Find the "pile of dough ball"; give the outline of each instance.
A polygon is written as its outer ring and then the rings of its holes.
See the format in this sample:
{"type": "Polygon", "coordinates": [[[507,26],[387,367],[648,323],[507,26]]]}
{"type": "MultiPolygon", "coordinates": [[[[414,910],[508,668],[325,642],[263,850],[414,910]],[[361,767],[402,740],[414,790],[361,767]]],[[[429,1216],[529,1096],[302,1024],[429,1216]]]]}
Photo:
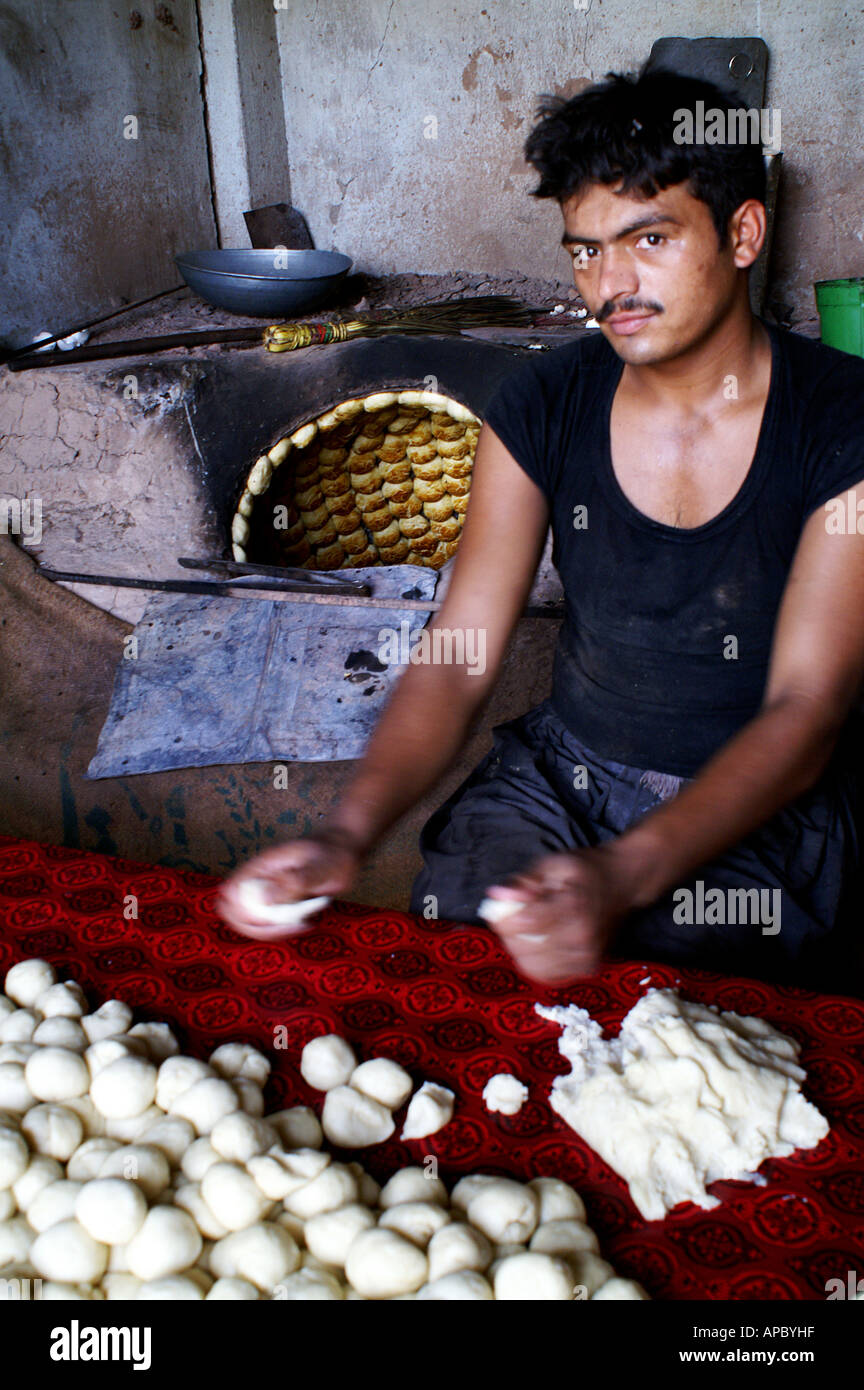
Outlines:
{"type": "MultiPolygon", "coordinates": [[[[355,1149],[383,1142],[393,1134],[395,1127],[393,1114],[410,1096],[413,1084],[411,1076],[392,1059],[376,1058],[359,1064],[352,1048],[344,1039],[332,1034],[313,1039],[303,1050],[301,1057],[301,1075],[312,1088],[326,1093],[322,1116],[323,1133],[337,1147],[355,1149]]],[[[400,1138],[404,1140],[425,1138],[442,1129],[452,1118],[455,1096],[447,1087],[426,1081],[411,1097],[400,1138]]]]}
{"type": "MultiPolygon", "coordinates": [[[[451,1192],[423,1166],[395,1172],[383,1188],[356,1162],[341,1163],[324,1150],[322,1125],[310,1107],[297,1106],[265,1116],[262,1090],[271,1069],[267,1057],[244,1043],[218,1046],[207,1063],[182,1054],[166,1023],[134,1023],[131,1008],[114,998],[92,1013],[78,984],[59,981],[48,962],[28,959],[9,969],[0,1001],[0,1290],[6,1298],[25,1296],[23,1280],[44,1300],[305,1300],[644,1299],[648,1295],[602,1260],[578,1193],[550,1176],[523,1183],[481,1174],[461,1178],[451,1192]]],[[[346,1042],[304,1051],[304,1066],[328,1080],[326,1106],[338,1088],[357,1096],[356,1109],[342,1108],[342,1140],[367,1124],[365,1102],[390,1113],[410,1092],[411,1078],[393,1063],[378,1059],[358,1065],[346,1042]]]]}

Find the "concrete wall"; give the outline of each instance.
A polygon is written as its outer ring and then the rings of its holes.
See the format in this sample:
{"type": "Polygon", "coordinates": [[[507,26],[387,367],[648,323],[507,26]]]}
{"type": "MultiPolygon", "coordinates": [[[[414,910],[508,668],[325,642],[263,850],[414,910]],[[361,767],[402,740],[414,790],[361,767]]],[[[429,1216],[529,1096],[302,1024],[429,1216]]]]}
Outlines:
{"type": "Polygon", "coordinates": [[[380,274],[412,268],[424,272],[516,270],[539,277],[568,279],[569,271],[558,243],[558,210],[527,197],[534,178],[520,156],[538,94],[553,91],[568,94],[614,70],[635,70],[660,36],[760,35],[770,47],[768,102],[781,107],[784,182],[769,298],[791,307],[797,323],[815,320],[812,280],[864,273],[864,111],[860,99],[864,22],[860,8],[829,0],[806,6],[791,0],[584,0],[448,0],[360,0],[352,5],[306,0],[275,0],[295,204],[304,210],[317,245],[350,253],[359,267],[380,274]]]}
{"type": "Polygon", "coordinates": [[[180,283],[173,253],[215,243],[215,234],[200,83],[201,68],[195,0],[135,0],[1,0],[0,19],[0,341],[15,347],[45,327],[54,331],[180,283]],[[137,139],[124,138],[133,129],[126,118],[137,117],[137,139]]]}

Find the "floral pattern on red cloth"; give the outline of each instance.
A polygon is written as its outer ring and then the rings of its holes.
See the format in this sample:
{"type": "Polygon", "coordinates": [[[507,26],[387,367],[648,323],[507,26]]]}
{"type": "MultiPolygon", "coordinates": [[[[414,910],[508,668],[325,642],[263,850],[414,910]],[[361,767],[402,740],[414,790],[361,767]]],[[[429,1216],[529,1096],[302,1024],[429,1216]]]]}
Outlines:
{"type": "Polygon", "coordinates": [[[449,1085],[458,1095],[453,1121],[426,1140],[402,1143],[396,1138],[355,1155],[378,1178],[434,1154],[445,1182],[469,1171],[564,1178],[581,1191],[603,1252],[621,1275],[638,1279],[656,1299],[824,1300],[828,1279],[864,1278],[864,1001],[640,961],[610,963],[596,976],[561,990],[532,985],[522,979],[492,933],[348,902],[331,905],[310,933],[274,945],[241,938],[218,919],[213,906],[218,881],[209,877],[0,836],[0,971],[27,957],[44,957],[86,989],[93,1005],[118,996],[134,1007],[138,1019],[165,1019],[175,1028],[184,1051],[203,1057],[226,1040],[246,1041],[264,1050],[274,1063],[267,1096],[269,1107],[323,1103],[298,1074],[300,1050],[312,1037],[334,1031],[348,1038],[361,1058],[392,1056],[416,1077],[449,1085]],[[678,988],[683,996],[744,1014],[755,1013],[802,1042],[807,1095],[831,1121],[831,1132],[816,1149],[762,1165],[767,1184],[719,1183],[710,1188],[723,1204],[710,1212],[683,1205],[662,1222],[645,1223],[632,1204],[625,1183],[552,1112],[546,1099],[554,1076],[568,1069],[557,1051],[559,1029],[536,1016],[533,1003],[577,1002],[613,1034],[644,990],[651,986],[678,988]],[[487,1112],[480,1097],[487,1080],[497,1071],[511,1071],[530,1087],[530,1098],[513,1118],[487,1112]],[[137,919],[123,917],[131,894],[137,902],[137,919]]]}

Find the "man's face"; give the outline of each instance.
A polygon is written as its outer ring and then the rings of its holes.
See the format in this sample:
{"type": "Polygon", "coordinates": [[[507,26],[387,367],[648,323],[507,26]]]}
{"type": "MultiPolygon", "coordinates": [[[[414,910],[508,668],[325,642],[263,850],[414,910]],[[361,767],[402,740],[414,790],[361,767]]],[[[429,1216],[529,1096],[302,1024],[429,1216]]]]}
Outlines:
{"type": "Polygon", "coordinates": [[[671,187],[649,200],[614,192],[613,188],[595,183],[562,204],[565,230],[562,241],[572,258],[575,286],[617,354],[629,364],[651,364],[674,358],[703,340],[732,302],[738,278],[732,238],[721,251],[709,207],[691,195],[684,184],[671,187]]]}

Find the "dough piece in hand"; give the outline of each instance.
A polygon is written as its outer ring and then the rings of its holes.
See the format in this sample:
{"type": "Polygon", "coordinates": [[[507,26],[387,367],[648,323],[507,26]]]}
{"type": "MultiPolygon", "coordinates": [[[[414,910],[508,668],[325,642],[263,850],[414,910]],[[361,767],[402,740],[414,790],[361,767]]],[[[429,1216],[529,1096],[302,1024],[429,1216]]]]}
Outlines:
{"type": "Polygon", "coordinates": [[[350,1203],[342,1207],[322,1213],[310,1219],[305,1226],[304,1237],[308,1250],[322,1263],[343,1268],[349,1248],[358,1235],[375,1226],[375,1215],[360,1203],[350,1203]]]}
{"type": "Polygon", "coordinates": [[[367,1096],[392,1110],[398,1109],[410,1095],[413,1085],[410,1075],[398,1063],[386,1058],[375,1058],[360,1064],[350,1076],[350,1085],[367,1096]]]}
{"type": "Polygon", "coordinates": [[[528,1088],[509,1072],[502,1072],[492,1076],[484,1088],[482,1098],[488,1110],[510,1116],[517,1114],[528,1097],[528,1088]]]}
{"type": "Polygon", "coordinates": [[[525,901],[508,899],[497,899],[485,897],[477,907],[477,915],[490,924],[494,924],[514,915],[526,906],[525,901]]]}
{"type": "Polygon", "coordinates": [[[399,1234],[381,1228],[361,1233],[353,1242],[347,1254],[345,1269],[349,1282],[356,1291],[369,1298],[391,1298],[400,1294],[416,1292],[427,1280],[428,1262],[425,1253],[399,1234]]]}
{"type": "Polygon", "coordinates": [[[90,1074],[86,1063],[79,1053],[57,1046],[41,1046],[29,1059],[25,1068],[25,1079],[34,1096],[41,1101],[61,1101],[82,1096],[90,1087],[90,1074]]]}
{"type": "Polygon", "coordinates": [[[423,1286],[416,1296],[419,1301],[491,1301],[495,1297],[491,1286],[481,1273],[473,1270],[461,1270],[444,1276],[423,1286]]]}
{"type": "Polygon", "coordinates": [[[567,1262],[542,1253],[523,1253],[503,1259],[495,1270],[494,1281],[495,1298],[499,1301],[559,1301],[572,1300],[574,1292],[574,1275],[567,1262]]]}
{"type": "Polygon", "coordinates": [[[317,896],[294,902],[273,902],[268,899],[265,888],[266,880],[252,878],[242,881],[237,889],[237,895],[240,906],[254,918],[264,923],[277,927],[298,927],[310,916],[324,907],[331,901],[329,895],[317,896]]]}
{"type": "Polygon", "coordinates": [[[591,1301],[650,1301],[647,1293],[637,1282],[616,1276],[608,1280],[591,1297],[591,1301]]]}
{"type": "Polygon", "coordinates": [[[215,1244],[210,1255],[210,1266],[216,1277],[237,1277],[245,1279],[264,1292],[271,1292],[279,1282],[297,1269],[300,1264],[300,1251],[295,1241],[283,1227],[274,1223],[261,1222],[231,1234],[215,1244]]]}
{"type": "Polygon", "coordinates": [[[493,1256],[492,1246],[481,1232],[462,1222],[451,1222],[432,1236],[426,1251],[429,1262],[429,1280],[434,1282],[447,1276],[465,1270],[483,1272],[489,1267],[493,1256]]]}
{"type": "Polygon", "coordinates": [[[496,1244],[527,1241],[536,1229],[539,1205],[536,1194],[526,1185],[507,1178],[500,1178],[481,1188],[469,1203],[467,1213],[468,1221],[496,1244]]]}
{"type": "Polygon", "coordinates": [[[56,982],[56,971],[47,961],[40,959],[31,959],[20,962],[9,969],[4,979],[4,993],[20,1007],[28,1009],[56,982]]]}
{"type": "Polygon", "coordinates": [[[385,1141],[393,1132],[395,1127],[391,1112],[388,1108],[349,1085],[333,1087],[327,1092],[322,1113],[322,1125],[325,1136],[333,1144],[340,1147],[352,1149],[370,1146],[385,1141]]]}
{"type": "Polygon", "coordinates": [[[157,1084],[157,1069],[152,1063],[140,1057],[129,1056],[120,1058],[98,1072],[93,1078],[91,1086],[91,1099],[98,1110],[108,1119],[128,1119],[136,1117],[149,1109],[153,1103],[157,1084]]]}
{"type": "Polygon", "coordinates": [[[60,1221],[41,1233],[31,1247],[29,1255],[30,1261],[39,1274],[46,1279],[77,1284],[99,1283],[106,1271],[108,1259],[108,1246],[97,1241],[74,1219],[60,1221]]]}
{"type": "Polygon", "coordinates": [[[425,1082],[413,1096],[409,1105],[401,1136],[401,1140],[424,1138],[442,1129],[452,1118],[455,1094],[447,1088],[432,1082],[425,1082]]]}
{"type": "Polygon", "coordinates": [[[545,1176],[531,1179],[528,1185],[537,1194],[540,1205],[538,1223],[542,1225],[552,1221],[571,1219],[584,1222],[586,1218],[586,1210],[582,1198],[569,1184],[557,1178],[545,1176]]]}
{"type": "Polygon", "coordinates": [[[85,1183],[78,1194],[75,1204],[75,1217],[84,1229],[96,1240],[107,1245],[126,1244],[137,1234],[147,1215],[147,1203],[140,1189],[132,1182],[117,1178],[103,1178],[85,1183]]]}
{"type": "Polygon", "coordinates": [[[447,1206],[449,1201],[446,1187],[440,1179],[429,1174],[426,1169],[416,1166],[410,1166],[396,1172],[383,1187],[380,1193],[379,1202],[382,1209],[405,1203],[427,1202],[447,1206]]]}
{"type": "Polygon", "coordinates": [[[313,1038],[302,1050],[300,1067],[301,1075],[311,1088],[321,1091],[328,1091],[338,1086],[347,1085],[357,1066],[356,1056],[347,1041],[334,1034],[313,1038]]]}
{"type": "Polygon", "coordinates": [[[389,1207],[380,1218],[379,1227],[396,1230],[424,1250],[433,1236],[450,1223],[451,1218],[449,1212],[437,1204],[428,1202],[408,1202],[389,1207]]]}
{"type": "Polygon", "coordinates": [[[147,1215],[142,1226],[126,1248],[129,1271],[144,1281],[159,1279],[183,1271],[195,1263],[201,1253],[203,1244],[201,1235],[193,1220],[186,1212],[172,1206],[154,1206],[147,1215]]]}

